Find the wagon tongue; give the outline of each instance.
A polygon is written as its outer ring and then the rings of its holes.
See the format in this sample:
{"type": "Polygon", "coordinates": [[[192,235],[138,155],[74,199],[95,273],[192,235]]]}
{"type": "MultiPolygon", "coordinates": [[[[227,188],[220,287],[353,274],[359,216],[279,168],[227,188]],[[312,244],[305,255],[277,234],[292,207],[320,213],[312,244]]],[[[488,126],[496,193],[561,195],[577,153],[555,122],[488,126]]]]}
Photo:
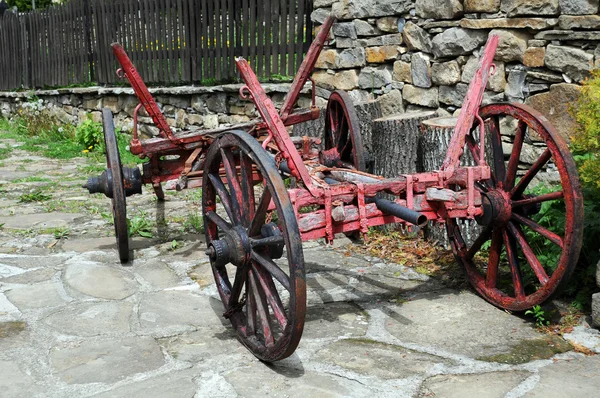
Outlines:
{"type": "MultiPolygon", "coordinates": [[[[100,175],[96,177],[90,177],[87,182],[82,187],[88,190],[90,194],[98,193],[102,193],[109,198],[113,198],[112,181],[112,173],[110,169],[107,169],[100,175]]],[[[123,184],[125,195],[129,196],[142,193],[142,187],[141,174],[139,168],[134,168],[122,167],[123,177],[123,184]]]]}

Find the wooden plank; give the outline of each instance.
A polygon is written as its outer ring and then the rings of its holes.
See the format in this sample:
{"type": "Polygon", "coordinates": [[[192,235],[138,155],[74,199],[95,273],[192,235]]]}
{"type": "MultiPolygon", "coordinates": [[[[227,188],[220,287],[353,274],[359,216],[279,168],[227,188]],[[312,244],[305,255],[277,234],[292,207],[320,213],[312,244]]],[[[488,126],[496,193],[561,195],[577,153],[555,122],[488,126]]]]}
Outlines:
{"type": "Polygon", "coordinates": [[[255,69],[257,62],[257,56],[256,58],[257,50],[257,20],[256,16],[257,12],[257,0],[250,0],[250,42],[248,60],[255,69]]]}
{"type": "MultiPolygon", "coordinates": [[[[13,34],[14,29],[11,14],[6,13],[1,22],[2,24],[2,33],[0,37],[0,45],[6,52],[6,54],[10,54],[14,51],[13,34]]],[[[13,58],[4,56],[2,61],[3,75],[3,87],[9,90],[14,88],[16,71],[14,68],[13,58]]]]}
{"type": "Polygon", "coordinates": [[[288,1],[288,31],[287,54],[287,58],[288,76],[292,76],[295,74],[294,49],[295,34],[296,12],[295,1],[288,1]]]}
{"type": "Polygon", "coordinates": [[[273,12],[270,16],[274,19],[272,24],[271,47],[272,67],[270,73],[270,75],[279,73],[279,32],[280,6],[281,0],[273,0],[272,3],[273,12]]]}
{"type": "Polygon", "coordinates": [[[237,13],[233,0],[229,0],[227,5],[228,9],[227,15],[228,14],[227,24],[228,26],[228,60],[227,64],[228,70],[228,77],[232,78],[236,76],[234,57],[239,54],[236,54],[236,34],[235,36],[236,18],[237,13]]]}
{"type": "Polygon", "coordinates": [[[155,30],[156,38],[156,46],[158,74],[158,79],[157,83],[162,83],[165,81],[164,70],[164,55],[163,51],[164,47],[164,30],[162,26],[163,18],[161,14],[161,10],[163,9],[162,5],[165,2],[161,0],[157,0],[155,3],[155,18],[156,32],[155,30]]]}
{"type": "Polygon", "coordinates": [[[264,56],[265,50],[264,46],[265,38],[265,32],[264,25],[265,15],[264,2],[262,1],[257,4],[259,8],[257,16],[258,31],[257,36],[257,61],[255,65],[255,71],[256,75],[260,77],[264,75],[264,56]]]}
{"type": "MultiPolygon", "coordinates": [[[[6,40],[7,32],[9,28],[6,14],[0,17],[0,53],[5,54],[9,54],[11,50],[6,40]]],[[[10,77],[10,70],[6,64],[8,57],[0,57],[0,70],[6,71],[4,73],[0,73],[0,89],[5,90],[10,90],[10,85],[9,81],[10,77]]]]}
{"type": "Polygon", "coordinates": [[[280,0],[281,24],[281,31],[280,40],[278,44],[278,51],[280,55],[280,63],[279,74],[283,75],[287,75],[287,51],[288,29],[288,11],[287,0],[280,0]]]}
{"type": "Polygon", "coordinates": [[[181,0],[177,0],[177,9],[178,33],[179,41],[178,39],[179,62],[178,62],[180,70],[180,81],[188,83],[190,79],[190,67],[187,49],[189,44],[189,39],[186,33],[188,32],[189,28],[187,18],[187,5],[181,0]]]}
{"type": "Polygon", "coordinates": [[[155,72],[153,60],[152,42],[153,34],[151,19],[151,5],[150,1],[143,1],[139,3],[144,5],[143,6],[144,23],[142,26],[142,31],[144,35],[144,39],[141,44],[144,50],[145,54],[146,68],[147,74],[145,77],[146,81],[154,81],[154,76],[155,72]]]}
{"type": "Polygon", "coordinates": [[[297,71],[299,68],[303,58],[304,48],[304,29],[305,25],[304,21],[305,15],[305,5],[306,1],[302,0],[299,0],[297,4],[298,4],[297,19],[297,26],[296,41],[297,41],[294,58],[295,62],[294,71],[297,71]]]}
{"type": "Polygon", "coordinates": [[[243,58],[248,59],[250,42],[249,37],[250,32],[249,9],[249,0],[243,0],[242,11],[242,15],[240,23],[238,26],[239,29],[240,27],[241,35],[239,31],[237,36],[241,36],[242,42],[241,44],[242,48],[242,54],[243,58]]]}
{"type": "Polygon", "coordinates": [[[186,35],[188,42],[188,51],[187,55],[189,62],[190,72],[189,79],[192,84],[199,80],[197,67],[198,67],[197,57],[199,49],[197,45],[199,37],[197,19],[200,15],[195,12],[197,8],[196,4],[200,3],[199,1],[189,0],[184,0],[187,7],[187,18],[188,24],[186,27],[186,35]]]}
{"type": "Polygon", "coordinates": [[[173,45],[172,27],[171,12],[171,0],[164,0],[163,18],[162,19],[164,23],[164,35],[165,47],[164,45],[166,63],[165,63],[166,71],[165,69],[166,74],[165,78],[167,83],[170,83],[172,80],[172,71],[173,45]]]}
{"type": "Polygon", "coordinates": [[[227,48],[227,3],[226,5],[227,0],[221,0],[219,3],[219,14],[218,18],[219,24],[217,24],[218,34],[220,41],[219,47],[221,51],[221,56],[219,60],[220,64],[220,80],[226,79],[228,77],[227,64],[228,51],[227,48]]]}
{"type": "Polygon", "coordinates": [[[273,49],[272,43],[273,39],[272,35],[272,17],[273,19],[272,10],[272,0],[264,0],[265,13],[263,13],[265,21],[265,50],[264,54],[265,66],[263,77],[270,77],[271,73],[271,56],[273,49]]]}
{"type": "Polygon", "coordinates": [[[28,87],[27,80],[28,80],[29,68],[28,61],[29,51],[27,43],[27,32],[28,20],[26,15],[19,18],[19,47],[21,48],[20,57],[21,77],[18,86],[28,87]]]}
{"type": "Polygon", "coordinates": [[[215,69],[216,61],[216,52],[214,46],[215,17],[214,0],[205,0],[207,5],[206,7],[207,11],[205,14],[203,11],[203,15],[206,22],[206,46],[205,44],[206,55],[203,61],[206,65],[206,69],[205,78],[214,78],[216,75],[215,69]]]}

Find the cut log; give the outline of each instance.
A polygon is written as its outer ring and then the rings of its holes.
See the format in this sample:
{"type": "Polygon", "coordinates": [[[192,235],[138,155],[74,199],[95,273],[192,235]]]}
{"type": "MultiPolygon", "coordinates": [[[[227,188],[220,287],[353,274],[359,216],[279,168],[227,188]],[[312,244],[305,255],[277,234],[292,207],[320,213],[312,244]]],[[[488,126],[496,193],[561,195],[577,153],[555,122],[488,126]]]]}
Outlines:
{"type": "Polygon", "coordinates": [[[306,122],[293,125],[292,130],[290,135],[298,137],[307,136],[317,138],[323,138],[324,131],[325,127],[325,108],[320,108],[320,117],[314,120],[310,120],[306,122]]]}
{"type": "Polygon", "coordinates": [[[377,119],[373,121],[373,133],[372,140],[373,150],[372,155],[373,159],[373,173],[387,178],[396,177],[402,174],[412,174],[417,172],[418,168],[418,155],[419,143],[421,134],[420,127],[423,121],[434,117],[435,112],[419,112],[394,115],[377,119]]]}
{"type": "Polygon", "coordinates": [[[359,121],[360,131],[365,153],[366,170],[372,173],[373,167],[373,143],[372,139],[373,121],[382,117],[382,113],[379,102],[373,101],[361,102],[355,104],[355,110],[359,121]]]}
{"type": "MultiPolygon", "coordinates": [[[[442,117],[423,121],[421,129],[422,133],[420,149],[420,164],[423,169],[419,171],[430,171],[439,170],[445,158],[449,143],[458,119],[453,117],[442,117]]],[[[449,249],[449,244],[445,224],[430,221],[428,226],[424,229],[425,237],[429,240],[435,242],[449,249]]],[[[460,220],[459,223],[462,235],[466,242],[469,244],[477,237],[481,227],[473,220],[460,220]]],[[[461,159],[460,166],[475,166],[475,162],[469,150],[465,147],[465,151],[461,159]]]]}

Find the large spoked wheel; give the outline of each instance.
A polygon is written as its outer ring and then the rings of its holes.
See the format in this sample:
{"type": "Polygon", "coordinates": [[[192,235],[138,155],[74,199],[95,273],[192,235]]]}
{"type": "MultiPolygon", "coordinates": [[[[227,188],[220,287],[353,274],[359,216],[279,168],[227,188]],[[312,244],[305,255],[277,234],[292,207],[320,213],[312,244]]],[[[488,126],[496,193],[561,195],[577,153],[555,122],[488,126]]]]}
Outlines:
{"type": "Polygon", "coordinates": [[[120,261],[124,263],[129,261],[129,241],[126,212],[126,197],[123,182],[123,168],[122,168],[115,130],[112,112],[106,108],[102,108],[102,117],[107,164],[111,177],[109,183],[112,190],[111,198],[115,232],[120,261]]]}
{"type": "Polygon", "coordinates": [[[321,157],[321,163],[329,167],[346,167],[353,168],[360,171],[366,171],[366,163],[364,147],[362,141],[359,122],[353,105],[353,101],[347,93],[342,91],[334,91],[329,98],[326,110],[324,143],[325,149],[321,157]]]}
{"type": "Polygon", "coordinates": [[[207,243],[213,274],[225,311],[223,316],[229,319],[237,334],[239,340],[258,358],[265,361],[276,361],[292,355],[302,336],[306,307],[306,289],[304,263],[301,239],[294,211],[282,179],[273,159],[254,138],[242,131],[232,131],[221,134],[211,145],[206,157],[203,179],[203,194],[202,201],[207,243]]]}
{"type": "MultiPolygon", "coordinates": [[[[479,113],[486,123],[490,134],[485,139],[491,141],[492,159],[488,162],[492,169],[492,179],[475,185],[482,193],[484,213],[478,220],[484,229],[470,246],[466,244],[456,220],[448,220],[448,234],[457,259],[464,267],[469,280],[474,287],[486,300],[499,307],[510,310],[521,311],[542,303],[565,286],[578,261],[583,231],[583,199],[576,167],[567,145],[554,128],[543,115],[529,107],[519,104],[493,104],[482,108],[479,113]],[[516,119],[513,145],[510,153],[503,154],[500,130],[500,118],[505,116],[516,119]],[[564,222],[547,225],[540,217],[541,207],[549,207],[564,214],[564,222]],[[528,171],[519,170],[519,160],[524,158],[525,145],[529,146],[528,151],[537,150],[536,159],[528,171]],[[550,188],[548,183],[543,193],[537,186],[542,175],[541,171],[559,174],[555,186],[550,188]],[[547,148],[528,144],[531,138],[543,141],[547,148]]],[[[474,157],[478,157],[478,145],[469,137],[468,144],[474,157]]]]}

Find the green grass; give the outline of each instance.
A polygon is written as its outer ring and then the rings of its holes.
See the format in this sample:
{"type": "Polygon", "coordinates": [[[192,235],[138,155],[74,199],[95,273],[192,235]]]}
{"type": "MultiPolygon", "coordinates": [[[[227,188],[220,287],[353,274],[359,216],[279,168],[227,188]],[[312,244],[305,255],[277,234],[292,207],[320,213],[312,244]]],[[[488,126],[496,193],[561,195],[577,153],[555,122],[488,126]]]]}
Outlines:
{"type": "Polygon", "coordinates": [[[36,176],[31,176],[23,178],[19,179],[16,179],[11,182],[15,183],[19,183],[34,182],[51,182],[52,180],[48,178],[36,176]]]}

